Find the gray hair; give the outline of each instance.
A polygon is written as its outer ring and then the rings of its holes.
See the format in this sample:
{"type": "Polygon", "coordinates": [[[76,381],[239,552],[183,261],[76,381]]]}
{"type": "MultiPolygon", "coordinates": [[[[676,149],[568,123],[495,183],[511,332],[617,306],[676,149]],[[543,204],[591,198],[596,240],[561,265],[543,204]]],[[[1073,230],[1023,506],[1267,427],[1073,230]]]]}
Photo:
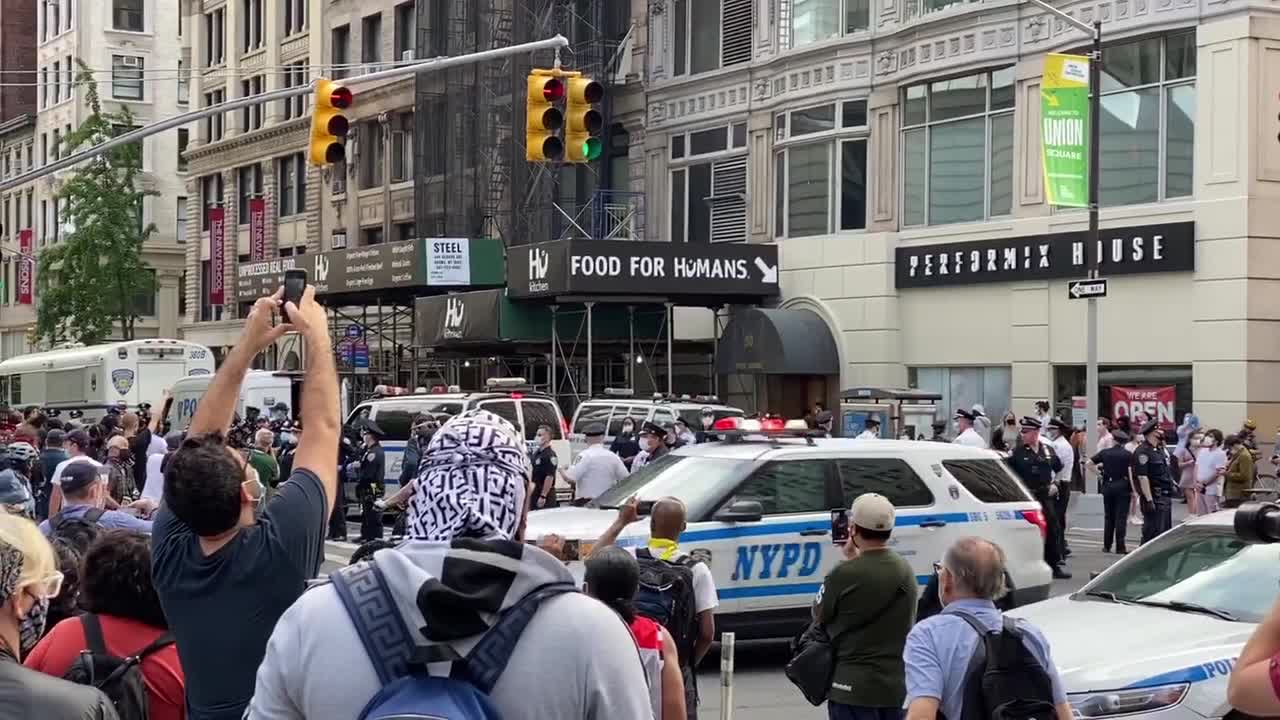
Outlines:
{"type": "Polygon", "coordinates": [[[269,429],[263,428],[256,431],[255,436],[255,445],[260,448],[269,448],[274,440],[274,433],[269,429]]]}
{"type": "Polygon", "coordinates": [[[985,539],[976,537],[967,537],[957,540],[944,554],[943,565],[956,582],[961,594],[987,600],[995,600],[1006,594],[1005,579],[1006,558],[1003,550],[997,545],[985,539]]]}

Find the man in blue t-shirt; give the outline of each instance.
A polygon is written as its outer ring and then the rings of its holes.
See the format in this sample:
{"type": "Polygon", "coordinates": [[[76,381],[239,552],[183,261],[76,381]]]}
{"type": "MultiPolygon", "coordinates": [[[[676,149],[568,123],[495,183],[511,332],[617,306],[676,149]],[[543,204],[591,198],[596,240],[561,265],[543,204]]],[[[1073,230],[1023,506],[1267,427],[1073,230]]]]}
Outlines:
{"type": "Polygon", "coordinates": [[[107,492],[107,485],[97,467],[85,462],[70,463],[63,471],[61,478],[61,487],[64,500],[61,510],[41,523],[40,528],[45,535],[51,535],[64,520],[78,519],[97,524],[106,529],[122,529],[145,533],[152,533],[152,523],[123,510],[104,509],[104,502],[107,492]]]}
{"type": "Polygon", "coordinates": [[[300,304],[282,303],[283,289],[254,303],[241,337],[222,364],[198,406],[185,440],[166,465],[162,505],[156,517],[153,544],[153,580],[177,645],[186,680],[187,717],[191,720],[240,720],[254,692],[255,676],[278,618],[300,597],[308,581],[316,576],[323,558],[324,527],[337,493],[337,457],[340,422],[338,402],[339,390],[324,309],[314,300],[314,287],[307,287],[300,304]],[[308,366],[301,398],[302,418],[307,429],[296,450],[292,473],[258,514],[264,488],[251,464],[225,442],[242,382],[255,357],[288,331],[300,332],[306,346],[308,366]],[[283,309],[291,323],[273,326],[273,313],[283,309]]]}

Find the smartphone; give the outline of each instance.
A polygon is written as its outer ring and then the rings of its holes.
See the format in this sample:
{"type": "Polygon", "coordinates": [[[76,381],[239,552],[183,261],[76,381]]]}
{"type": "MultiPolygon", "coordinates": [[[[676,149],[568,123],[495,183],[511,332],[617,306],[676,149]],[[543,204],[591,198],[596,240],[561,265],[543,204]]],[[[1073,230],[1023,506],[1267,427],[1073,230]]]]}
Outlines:
{"type": "Polygon", "coordinates": [[[286,322],[290,322],[287,311],[283,308],[283,303],[293,302],[295,306],[299,306],[307,284],[307,271],[302,269],[292,269],[285,272],[284,281],[284,293],[281,310],[286,322]]]}
{"type": "Polygon", "coordinates": [[[570,561],[576,561],[580,559],[580,540],[565,540],[563,543],[563,560],[567,562],[570,561]]]}
{"type": "Polygon", "coordinates": [[[850,536],[849,509],[837,509],[831,511],[831,533],[833,545],[842,545],[846,544],[850,536]]]}

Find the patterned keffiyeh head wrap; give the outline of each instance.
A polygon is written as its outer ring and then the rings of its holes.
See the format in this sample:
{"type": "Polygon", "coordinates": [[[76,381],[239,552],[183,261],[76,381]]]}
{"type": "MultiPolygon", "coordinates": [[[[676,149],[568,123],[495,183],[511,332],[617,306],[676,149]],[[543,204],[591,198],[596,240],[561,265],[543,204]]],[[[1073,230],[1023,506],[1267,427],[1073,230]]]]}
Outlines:
{"type": "Polygon", "coordinates": [[[17,591],[24,564],[24,555],[20,550],[0,540],[0,603],[6,601],[17,591]]]}
{"type": "Polygon", "coordinates": [[[512,539],[517,532],[524,506],[530,474],[530,462],[524,443],[515,427],[503,418],[484,410],[472,410],[455,416],[437,431],[422,456],[408,513],[407,534],[412,540],[449,541],[459,537],[468,537],[512,539]]]}

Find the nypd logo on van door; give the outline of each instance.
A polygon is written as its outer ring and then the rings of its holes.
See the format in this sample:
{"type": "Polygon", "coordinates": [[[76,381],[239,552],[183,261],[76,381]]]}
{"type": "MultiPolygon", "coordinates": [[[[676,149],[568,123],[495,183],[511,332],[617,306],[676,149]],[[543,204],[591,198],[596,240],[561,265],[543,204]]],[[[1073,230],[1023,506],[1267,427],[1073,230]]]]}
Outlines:
{"type": "Polygon", "coordinates": [[[117,369],[112,371],[111,376],[113,387],[122,395],[127,395],[134,383],[135,377],[134,371],[130,369],[117,369]]]}

